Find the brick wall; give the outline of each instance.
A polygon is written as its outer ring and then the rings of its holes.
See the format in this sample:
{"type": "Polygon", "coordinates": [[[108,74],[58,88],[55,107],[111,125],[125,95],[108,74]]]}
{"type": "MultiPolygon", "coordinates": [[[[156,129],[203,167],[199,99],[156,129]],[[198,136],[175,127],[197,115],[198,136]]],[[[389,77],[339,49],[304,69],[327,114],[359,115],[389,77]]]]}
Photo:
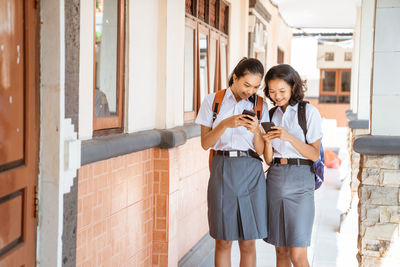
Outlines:
{"type": "Polygon", "coordinates": [[[346,116],[345,111],[349,109],[351,105],[347,104],[328,104],[318,103],[318,99],[305,99],[308,101],[314,106],[318,109],[322,117],[329,119],[336,119],[338,128],[339,127],[343,127],[348,125],[348,120],[346,116]]]}
{"type": "Polygon", "coordinates": [[[79,170],[78,183],[78,214],[77,237],[77,266],[176,266],[179,259],[193,247],[208,230],[206,207],[206,195],[208,179],[208,153],[202,150],[200,144],[200,138],[188,139],[185,145],[168,150],[155,148],[118,157],[86,165],[79,170]]]}
{"type": "Polygon", "coordinates": [[[147,266],[151,265],[153,218],[152,214],[153,192],[153,149],[131,154],[83,166],[79,171],[78,194],[77,256],[77,266],[119,266],[125,264],[132,265],[139,264],[147,266]]]}

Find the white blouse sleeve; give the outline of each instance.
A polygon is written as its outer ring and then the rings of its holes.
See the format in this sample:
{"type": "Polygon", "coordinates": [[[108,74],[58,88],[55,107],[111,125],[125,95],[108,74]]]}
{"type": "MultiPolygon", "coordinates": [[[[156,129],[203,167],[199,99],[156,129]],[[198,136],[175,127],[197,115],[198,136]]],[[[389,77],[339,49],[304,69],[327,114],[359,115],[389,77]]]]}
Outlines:
{"type": "Polygon", "coordinates": [[[307,136],[306,134],[307,142],[310,144],[315,142],[319,139],[321,139],[323,135],[322,130],[322,119],[318,110],[318,109],[310,104],[306,104],[306,111],[307,131],[307,136]]]}
{"type": "Polygon", "coordinates": [[[263,102],[262,116],[260,122],[260,123],[262,122],[266,122],[270,121],[269,114],[268,106],[266,102],[263,102]]]}
{"type": "Polygon", "coordinates": [[[206,96],[206,97],[203,101],[199,110],[195,123],[201,125],[211,128],[212,128],[213,120],[212,121],[213,116],[212,105],[215,97],[215,93],[213,93],[206,96]]]}

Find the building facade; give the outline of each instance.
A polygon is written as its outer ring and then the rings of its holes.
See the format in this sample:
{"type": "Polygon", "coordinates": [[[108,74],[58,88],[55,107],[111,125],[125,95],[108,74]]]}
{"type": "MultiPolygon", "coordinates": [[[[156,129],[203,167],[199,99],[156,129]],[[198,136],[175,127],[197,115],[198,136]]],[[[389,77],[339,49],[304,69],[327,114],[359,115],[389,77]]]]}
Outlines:
{"type": "Polygon", "coordinates": [[[267,41],[263,40],[266,68],[275,65],[280,59],[288,63],[290,52],[291,28],[284,23],[276,7],[268,1],[226,0],[181,0],[177,1],[101,0],[86,1],[42,0],[38,1],[3,1],[0,7],[0,55],[2,59],[0,66],[1,137],[0,154],[0,183],[5,185],[0,188],[0,218],[2,225],[0,232],[0,266],[177,266],[180,260],[190,258],[189,251],[200,244],[208,232],[206,201],[206,191],[208,180],[208,153],[202,150],[200,143],[200,129],[193,122],[202,100],[206,94],[226,87],[229,74],[241,58],[250,54],[249,38],[251,18],[260,7],[270,16],[256,35],[268,36],[267,41]]]}

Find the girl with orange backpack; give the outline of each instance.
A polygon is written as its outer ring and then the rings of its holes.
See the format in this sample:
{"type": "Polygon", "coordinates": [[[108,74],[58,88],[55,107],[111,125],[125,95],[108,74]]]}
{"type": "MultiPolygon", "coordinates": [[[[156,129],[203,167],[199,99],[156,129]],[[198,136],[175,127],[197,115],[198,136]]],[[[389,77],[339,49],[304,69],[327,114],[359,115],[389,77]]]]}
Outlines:
{"type": "Polygon", "coordinates": [[[269,120],[267,104],[261,98],[256,95],[264,73],[263,65],[257,59],[245,58],[238,63],[230,77],[228,89],[210,94],[204,99],[195,122],[201,125],[201,146],[206,150],[210,148],[214,151],[210,166],[210,176],[207,195],[208,205],[208,218],[210,234],[216,241],[215,252],[215,266],[231,266],[231,251],[232,241],[238,240],[241,256],[241,266],[256,266],[256,258],[255,239],[267,238],[266,183],[262,163],[259,156],[264,150],[264,142],[260,129],[260,122],[264,122],[269,120]],[[254,112],[254,116],[242,114],[246,110],[247,114],[254,112]],[[220,97],[223,100],[215,100],[220,97]]]}
{"type": "Polygon", "coordinates": [[[322,136],[321,116],[315,107],[303,101],[305,86],[298,73],[290,65],[283,64],[272,67],[265,76],[265,94],[277,108],[273,108],[269,119],[277,126],[270,127],[272,129],[263,135],[265,142],[264,158],[270,166],[267,176],[267,186],[268,236],[265,241],[275,246],[277,267],[290,267],[309,266],[307,255],[307,248],[310,244],[315,211],[314,204],[314,191],[320,184],[316,177],[313,165],[319,160],[321,148],[320,144],[322,136]],[[306,129],[302,129],[302,114],[305,108],[306,129]]]}

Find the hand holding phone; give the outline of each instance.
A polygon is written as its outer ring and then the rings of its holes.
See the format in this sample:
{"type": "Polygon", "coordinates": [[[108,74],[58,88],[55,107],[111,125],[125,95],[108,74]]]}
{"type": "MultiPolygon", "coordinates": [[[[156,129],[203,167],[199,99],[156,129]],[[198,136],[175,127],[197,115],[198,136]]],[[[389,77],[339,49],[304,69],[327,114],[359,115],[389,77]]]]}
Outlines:
{"type": "Polygon", "coordinates": [[[249,116],[254,117],[256,116],[256,113],[252,111],[248,110],[244,109],[246,110],[243,110],[242,114],[246,115],[248,116],[244,117],[245,119],[250,120],[251,120],[249,117],[249,116]]]}
{"type": "Polygon", "coordinates": [[[272,122],[262,122],[261,124],[265,131],[267,134],[267,132],[277,130],[270,127],[274,126],[276,125],[272,122]]]}

